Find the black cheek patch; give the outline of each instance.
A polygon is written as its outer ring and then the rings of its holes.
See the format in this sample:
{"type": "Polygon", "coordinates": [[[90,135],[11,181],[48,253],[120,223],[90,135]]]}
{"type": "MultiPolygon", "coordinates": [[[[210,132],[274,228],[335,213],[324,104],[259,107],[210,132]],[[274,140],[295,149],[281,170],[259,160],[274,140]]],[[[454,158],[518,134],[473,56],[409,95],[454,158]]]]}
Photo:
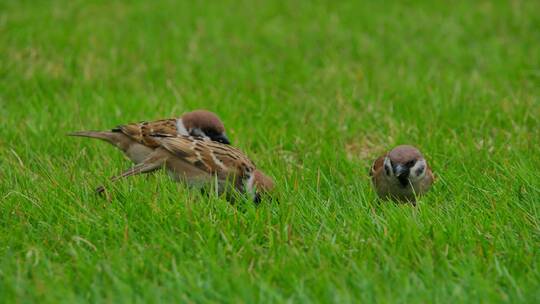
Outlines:
{"type": "Polygon", "coordinates": [[[385,165],[384,168],[386,174],[389,175],[390,175],[390,168],[389,167],[385,165]]]}
{"type": "Polygon", "coordinates": [[[417,176],[419,176],[424,171],[425,167],[426,166],[422,165],[420,167],[415,170],[416,177],[417,176]]]}

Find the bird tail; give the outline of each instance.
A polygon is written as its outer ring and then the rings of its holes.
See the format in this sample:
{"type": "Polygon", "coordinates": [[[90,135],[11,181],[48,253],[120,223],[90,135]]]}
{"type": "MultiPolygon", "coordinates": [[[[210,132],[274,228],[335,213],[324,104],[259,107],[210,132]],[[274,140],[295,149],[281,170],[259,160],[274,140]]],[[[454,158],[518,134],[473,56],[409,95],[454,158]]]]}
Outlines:
{"type": "Polygon", "coordinates": [[[79,131],[77,132],[73,132],[66,134],[69,136],[95,138],[108,142],[114,145],[115,145],[118,140],[117,138],[119,134],[117,132],[105,131],[79,131]]]}

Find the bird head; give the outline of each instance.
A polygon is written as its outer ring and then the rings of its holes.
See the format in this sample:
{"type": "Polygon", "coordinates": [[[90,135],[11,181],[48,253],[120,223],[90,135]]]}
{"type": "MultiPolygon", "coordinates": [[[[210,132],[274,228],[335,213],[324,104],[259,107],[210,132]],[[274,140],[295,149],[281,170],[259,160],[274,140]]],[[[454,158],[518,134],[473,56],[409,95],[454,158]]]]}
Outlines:
{"type": "Polygon", "coordinates": [[[386,156],[384,160],[384,173],[389,179],[394,179],[403,187],[408,187],[423,179],[426,173],[427,163],[420,151],[415,147],[408,145],[400,145],[391,150],[386,156]]]}
{"type": "Polygon", "coordinates": [[[230,142],[225,133],[225,128],[223,123],[215,113],[205,110],[197,110],[190,112],[186,113],[181,117],[183,125],[189,135],[193,136],[204,137],[208,137],[213,141],[228,145],[230,142]]]}

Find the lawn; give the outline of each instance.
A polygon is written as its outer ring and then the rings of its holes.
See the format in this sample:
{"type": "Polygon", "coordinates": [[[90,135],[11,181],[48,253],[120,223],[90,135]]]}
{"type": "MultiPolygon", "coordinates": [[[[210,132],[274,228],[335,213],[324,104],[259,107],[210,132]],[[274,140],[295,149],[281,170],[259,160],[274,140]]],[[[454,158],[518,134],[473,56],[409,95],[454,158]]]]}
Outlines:
{"type": "Polygon", "coordinates": [[[258,302],[539,303],[540,291],[540,1],[410,1],[406,3],[387,1],[233,1],[5,1],[0,4],[0,303],[113,302],[209,302],[251,303],[258,302]],[[278,184],[279,203],[266,202],[257,207],[242,200],[233,206],[220,197],[209,197],[173,181],[164,173],[129,178],[109,188],[110,201],[96,195],[92,189],[131,165],[116,149],[102,142],[64,136],[71,131],[110,128],[122,123],[176,116],[199,107],[218,112],[234,145],[246,152],[278,184]],[[433,188],[415,207],[378,200],[368,177],[370,163],[380,154],[401,143],[415,144],[423,151],[438,178],[433,188]]]}

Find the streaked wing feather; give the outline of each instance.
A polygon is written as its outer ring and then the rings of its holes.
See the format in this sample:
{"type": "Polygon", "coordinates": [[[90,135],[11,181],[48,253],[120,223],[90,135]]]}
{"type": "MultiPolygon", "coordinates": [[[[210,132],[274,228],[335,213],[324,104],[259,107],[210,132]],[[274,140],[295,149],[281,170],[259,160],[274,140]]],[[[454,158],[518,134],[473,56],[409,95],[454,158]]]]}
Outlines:
{"type": "Polygon", "coordinates": [[[221,176],[234,175],[243,177],[245,173],[253,171],[255,167],[253,163],[239,150],[230,146],[217,143],[206,139],[183,136],[176,136],[178,137],[160,138],[161,145],[175,155],[182,158],[203,170],[210,173],[214,173],[221,176]]]}
{"type": "Polygon", "coordinates": [[[147,146],[155,148],[159,146],[159,142],[152,137],[155,135],[166,135],[175,136],[177,133],[176,123],[176,119],[165,119],[161,120],[147,122],[133,123],[120,126],[118,128],[125,134],[138,142],[147,146]]]}

